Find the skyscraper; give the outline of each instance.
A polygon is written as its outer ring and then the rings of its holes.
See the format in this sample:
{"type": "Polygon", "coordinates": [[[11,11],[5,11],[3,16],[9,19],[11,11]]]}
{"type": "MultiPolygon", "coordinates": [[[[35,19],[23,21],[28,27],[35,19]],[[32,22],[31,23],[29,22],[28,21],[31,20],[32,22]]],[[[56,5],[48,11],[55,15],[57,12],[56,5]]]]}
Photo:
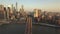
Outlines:
{"type": "Polygon", "coordinates": [[[4,9],[4,5],[0,5],[0,19],[4,19],[4,11],[5,13],[4,9]]]}
{"type": "Polygon", "coordinates": [[[17,1],[16,4],[16,11],[18,11],[17,6],[17,1]]]}
{"type": "Polygon", "coordinates": [[[4,18],[6,21],[7,17],[7,11],[5,6],[4,8],[4,18]]]}
{"type": "Polygon", "coordinates": [[[39,17],[41,14],[41,10],[39,9],[34,9],[34,17],[39,17]]]}
{"type": "Polygon", "coordinates": [[[24,7],[25,6],[21,5],[20,12],[24,12],[24,7]]]}
{"type": "Polygon", "coordinates": [[[4,11],[4,5],[0,5],[0,11],[4,11]]]}
{"type": "Polygon", "coordinates": [[[13,12],[13,8],[14,8],[12,3],[11,7],[12,5],[12,10],[13,12]]]}
{"type": "Polygon", "coordinates": [[[39,9],[34,9],[34,16],[35,22],[39,22],[41,18],[41,10],[39,9]]]}
{"type": "Polygon", "coordinates": [[[22,13],[24,10],[24,6],[22,4],[21,9],[22,13]]]}
{"type": "Polygon", "coordinates": [[[34,17],[38,17],[38,9],[34,9],[34,17]]]}
{"type": "Polygon", "coordinates": [[[23,17],[25,15],[24,8],[23,4],[22,6],[21,4],[20,12],[22,15],[23,17]]]}

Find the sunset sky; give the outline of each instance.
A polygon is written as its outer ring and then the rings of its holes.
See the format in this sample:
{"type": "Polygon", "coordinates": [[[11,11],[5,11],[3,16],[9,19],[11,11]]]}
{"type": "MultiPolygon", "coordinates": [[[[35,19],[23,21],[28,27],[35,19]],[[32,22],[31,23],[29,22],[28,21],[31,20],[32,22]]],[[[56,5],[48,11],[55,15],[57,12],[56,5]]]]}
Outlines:
{"type": "Polygon", "coordinates": [[[18,8],[20,8],[23,3],[25,9],[28,10],[30,10],[36,8],[48,11],[60,11],[60,0],[0,0],[0,4],[2,4],[6,6],[9,5],[14,4],[14,7],[16,2],[18,3],[18,8]]]}

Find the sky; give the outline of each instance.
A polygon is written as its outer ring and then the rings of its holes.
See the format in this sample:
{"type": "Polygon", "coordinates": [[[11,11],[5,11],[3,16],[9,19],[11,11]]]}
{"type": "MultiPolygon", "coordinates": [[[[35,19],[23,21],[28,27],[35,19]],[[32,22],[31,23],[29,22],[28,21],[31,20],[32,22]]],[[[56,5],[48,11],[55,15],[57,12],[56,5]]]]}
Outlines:
{"type": "Polygon", "coordinates": [[[14,7],[16,2],[18,3],[18,9],[21,8],[21,5],[24,5],[24,9],[28,10],[32,10],[32,9],[36,8],[47,11],[60,11],[60,0],[0,0],[0,4],[4,4],[2,5],[7,6],[13,4],[14,4],[14,7]]]}

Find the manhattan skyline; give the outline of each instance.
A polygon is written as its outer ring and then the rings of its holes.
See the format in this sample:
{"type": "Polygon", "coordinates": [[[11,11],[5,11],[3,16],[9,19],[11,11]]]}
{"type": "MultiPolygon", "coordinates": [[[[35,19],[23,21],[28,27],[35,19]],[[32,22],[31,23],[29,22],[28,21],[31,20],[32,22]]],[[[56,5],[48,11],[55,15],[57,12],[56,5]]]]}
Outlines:
{"type": "Polygon", "coordinates": [[[0,0],[0,4],[3,4],[1,5],[7,6],[13,4],[15,6],[16,1],[18,4],[18,9],[20,9],[22,4],[23,6],[24,4],[24,9],[29,10],[31,10],[35,8],[44,10],[49,11],[58,11],[59,13],[60,9],[60,6],[59,8],[60,4],[60,0],[0,0]]]}

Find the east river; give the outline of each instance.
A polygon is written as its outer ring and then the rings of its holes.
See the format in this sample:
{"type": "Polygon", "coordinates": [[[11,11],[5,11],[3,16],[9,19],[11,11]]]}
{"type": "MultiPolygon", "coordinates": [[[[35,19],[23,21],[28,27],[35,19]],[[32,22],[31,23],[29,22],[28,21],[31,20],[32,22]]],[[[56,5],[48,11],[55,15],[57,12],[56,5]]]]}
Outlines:
{"type": "MultiPolygon", "coordinates": [[[[25,34],[25,30],[26,26],[25,24],[6,24],[1,26],[0,27],[0,34],[25,34]]],[[[60,28],[56,28],[44,26],[36,25],[32,25],[32,34],[60,34],[60,28]]]]}

